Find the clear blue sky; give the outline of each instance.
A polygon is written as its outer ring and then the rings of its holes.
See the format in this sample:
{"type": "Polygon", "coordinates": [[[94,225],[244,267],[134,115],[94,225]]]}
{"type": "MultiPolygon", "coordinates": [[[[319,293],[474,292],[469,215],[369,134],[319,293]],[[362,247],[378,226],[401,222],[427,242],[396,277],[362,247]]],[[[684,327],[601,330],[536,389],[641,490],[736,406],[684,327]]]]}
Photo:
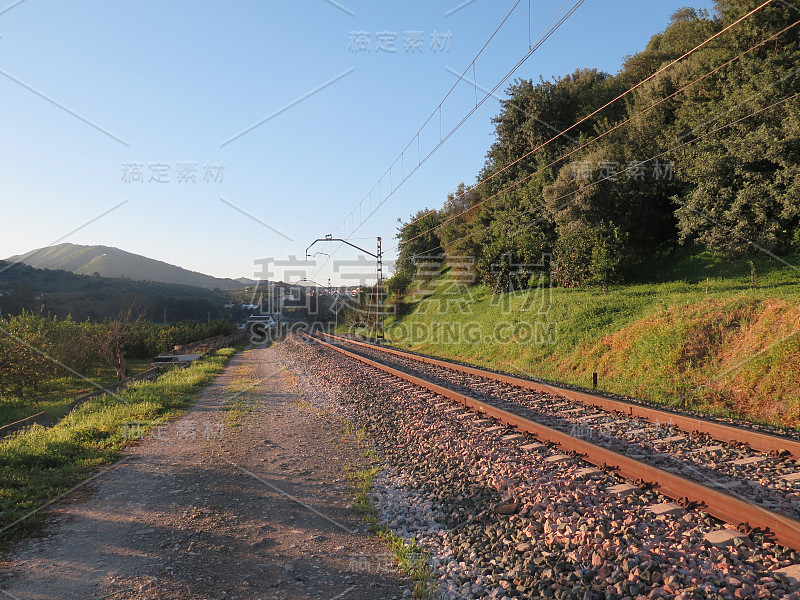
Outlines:
{"type": "MultiPolygon", "coordinates": [[[[59,2],[49,0],[4,1],[0,15],[0,172],[2,176],[2,227],[0,258],[20,253],[60,240],[81,244],[105,244],[217,276],[253,276],[255,259],[301,257],[312,239],[352,229],[335,227],[380,178],[457,79],[447,69],[462,72],[516,2],[512,0],[476,0],[451,13],[463,0],[369,2],[365,0],[274,2],[105,1],[59,2]],[[430,48],[434,31],[445,48],[430,48]],[[262,120],[259,126],[230,141],[236,135],[262,120]],[[421,33],[422,47],[412,45],[421,33]],[[369,42],[369,52],[356,44],[369,42]]],[[[552,78],[586,66],[617,73],[624,55],[638,52],[680,6],[712,7],[711,0],[589,0],[515,73],[517,78],[552,78]]],[[[386,250],[392,250],[398,220],[424,207],[438,208],[460,181],[473,182],[492,139],[491,117],[499,111],[497,99],[484,106],[357,231],[355,243],[373,249],[375,236],[383,235],[386,250]]],[[[523,0],[475,66],[478,85],[490,89],[525,54],[529,43],[528,1],[523,0]]],[[[442,110],[441,129],[449,130],[475,104],[475,87],[463,82],[442,110]]],[[[535,41],[561,7],[564,0],[532,0],[530,28],[535,41]]],[[[440,126],[437,116],[419,140],[423,156],[436,144],[440,126]]],[[[338,278],[328,263],[307,273],[319,282],[338,278]]],[[[404,169],[418,160],[416,151],[404,157],[404,169]]],[[[335,258],[352,258],[356,254],[342,249],[335,258]]]]}

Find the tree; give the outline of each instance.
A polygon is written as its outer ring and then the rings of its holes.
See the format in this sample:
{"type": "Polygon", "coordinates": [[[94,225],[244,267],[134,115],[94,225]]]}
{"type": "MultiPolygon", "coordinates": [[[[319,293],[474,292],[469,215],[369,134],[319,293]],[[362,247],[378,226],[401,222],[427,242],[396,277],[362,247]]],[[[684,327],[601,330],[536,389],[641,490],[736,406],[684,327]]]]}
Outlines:
{"type": "Polygon", "coordinates": [[[384,285],[387,293],[402,296],[406,291],[412,280],[412,279],[405,271],[397,271],[392,277],[385,280],[384,285]]]}
{"type": "Polygon", "coordinates": [[[554,248],[554,265],[552,271],[553,280],[556,285],[563,287],[579,287],[585,284],[590,276],[589,269],[593,244],[592,233],[588,228],[576,225],[567,230],[561,231],[554,248]]]}
{"type": "MultiPolygon", "coordinates": [[[[778,253],[785,253],[795,248],[795,234],[800,224],[800,102],[783,100],[800,92],[800,82],[795,74],[800,57],[795,31],[790,31],[748,53],[702,85],[704,99],[683,103],[675,114],[683,139],[694,142],[684,148],[679,157],[683,179],[687,185],[686,193],[675,196],[676,212],[681,240],[703,244],[712,251],[732,255],[764,249],[778,253]]],[[[774,2],[737,26],[737,35],[728,37],[724,48],[727,53],[734,56],[789,26],[797,16],[790,7],[774,2]]],[[[741,0],[718,0],[717,9],[723,23],[731,22],[755,7],[754,3],[741,0]]]]}
{"type": "Polygon", "coordinates": [[[89,370],[96,367],[102,362],[94,342],[92,333],[96,325],[89,322],[75,322],[69,316],[61,321],[55,317],[50,317],[47,321],[48,338],[51,343],[51,351],[61,364],[78,373],[86,374],[89,370]]]}
{"type": "Polygon", "coordinates": [[[590,282],[601,287],[603,293],[607,293],[609,284],[618,282],[620,278],[620,269],[624,255],[624,234],[613,224],[603,232],[595,232],[589,267],[590,282]]]}
{"type": "Polygon", "coordinates": [[[441,244],[447,256],[452,258],[465,257],[475,257],[478,248],[471,233],[472,226],[481,210],[477,205],[481,202],[482,196],[480,188],[469,190],[462,181],[453,193],[449,193],[445,202],[439,212],[440,224],[437,229],[441,244]]]}
{"type": "Polygon", "coordinates": [[[35,294],[33,289],[25,283],[21,283],[13,288],[13,290],[3,300],[3,313],[12,315],[19,314],[25,311],[33,311],[36,307],[35,294]]]}
{"type": "Polygon", "coordinates": [[[396,265],[396,271],[401,272],[411,277],[415,275],[417,268],[415,262],[421,258],[441,258],[443,251],[437,228],[442,223],[438,212],[434,210],[424,209],[412,215],[408,223],[401,223],[396,237],[399,241],[400,250],[396,265]]]}
{"type": "MultiPolygon", "coordinates": [[[[498,115],[493,120],[495,136],[478,177],[479,185],[469,190],[463,183],[447,198],[437,216],[426,214],[401,227],[401,238],[419,240],[421,217],[440,222],[428,231],[435,232],[449,262],[456,256],[471,258],[480,281],[497,286],[508,275],[502,264],[538,263],[542,254],[552,250],[558,256],[556,280],[562,285],[597,284],[604,288],[617,279],[622,268],[674,249],[678,243],[696,244],[730,255],[758,249],[780,254],[800,250],[800,102],[800,78],[796,74],[800,61],[795,8],[784,2],[767,4],[722,34],[723,29],[759,6],[758,0],[716,0],[714,13],[685,7],[675,12],[665,30],[653,36],[643,51],[626,58],[621,72],[613,76],[588,67],[551,81],[517,80],[508,87],[498,115]],[[684,56],[719,31],[719,38],[684,56]],[[628,89],[624,101],[609,102],[628,89]]],[[[410,247],[401,260],[404,269],[413,254],[410,247]]]]}
{"type": "Polygon", "coordinates": [[[24,398],[26,388],[36,391],[56,374],[58,366],[51,356],[52,344],[46,327],[45,318],[23,310],[21,314],[11,317],[0,319],[0,392],[13,394],[20,400],[24,398]]]}
{"type": "MultiPolygon", "coordinates": [[[[479,279],[496,289],[508,289],[510,265],[524,265],[541,264],[543,255],[551,252],[556,235],[552,218],[541,200],[541,182],[533,181],[525,185],[519,186],[501,195],[483,207],[474,224],[475,232],[473,236],[476,243],[476,269],[479,279]]],[[[519,285],[526,285],[527,281],[519,281],[519,285]]],[[[522,274],[517,270],[517,277],[522,274]]]]}
{"type": "Polygon", "coordinates": [[[556,284],[566,287],[579,287],[585,285],[599,285],[605,294],[609,285],[621,279],[621,270],[624,260],[625,234],[613,224],[596,229],[583,225],[573,225],[569,231],[564,232],[560,235],[554,252],[555,266],[553,273],[556,284]]]}
{"type": "Polygon", "coordinates": [[[95,327],[94,341],[101,358],[114,369],[117,379],[121,380],[126,378],[126,368],[125,364],[126,346],[134,339],[135,329],[142,320],[142,314],[134,315],[134,308],[132,305],[122,311],[114,319],[108,319],[101,325],[95,327]]]}
{"type": "Polygon", "coordinates": [[[384,282],[384,289],[388,295],[386,302],[391,310],[393,310],[395,315],[399,315],[403,313],[404,303],[404,298],[407,290],[412,281],[412,277],[403,271],[397,271],[393,276],[384,282]]]}

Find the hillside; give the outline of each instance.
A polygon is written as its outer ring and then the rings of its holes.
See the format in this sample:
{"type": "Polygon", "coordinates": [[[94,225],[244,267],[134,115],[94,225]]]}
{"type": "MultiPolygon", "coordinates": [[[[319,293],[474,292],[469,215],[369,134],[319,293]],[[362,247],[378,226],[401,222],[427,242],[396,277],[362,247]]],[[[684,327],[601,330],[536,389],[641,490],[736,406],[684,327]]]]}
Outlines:
{"type": "Polygon", "coordinates": [[[763,259],[735,261],[715,259],[706,253],[676,256],[668,272],[661,272],[656,282],[614,286],[605,294],[597,288],[533,290],[499,294],[484,285],[468,287],[458,282],[446,268],[434,281],[413,283],[405,299],[401,316],[387,319],[386,339],[401,347],[489,367],[591,388],[593,372],[598,373],[600,390],[704,411],[793,427],[800,427],[800,382],[789,374],[800,368],[800,293],[794,268],[763,259]]]}
{"type": "Polygon", "coordinates": [[[141,310],[146,311],[146,317],[151,320],[162,321],[166,307],[168,321],[188,319],[224,318],[230,315],[223,305],[227,300],[225,294],[204,288],[177,284],[74,274],[70,271],[35,268],[21,263],[10,264],[0,260],[0,314],[17,314],[22,310],[42,311],[65,319],[69,314],[76,320],[92,319],[99,320],[116,315],[123,307],[133,303],[141,310]]]}
{"type": "Polygon", "coordinates": [[[778,257],[800,253],[800,78],[795,76],[800,59],[798,9],[788,3],[745,0],[716,0],[714,12],[684,7],[637,53],[623,58],[622,69],[615,75],[586,65],[552,80],[518,79],[508,87],[493,121],[496,133],[473,183],[459,183],[438,208],[420,210],[400,226],[398,269],[407,280],[416,276],[417,257],[447,257],[474,264],[479,281],[489,286],[504,280],[511,265],[537,264],[545,253],[558,265],[552,276],[559,287],[603,286],[631,280],[626,271],[643,261],[648,263],[684,244],[733,258],[760,253],[778,257]]]}
{"type": "Polygon", "coordinates": [[[122,277],[134,280],[160,282],[186,285],[211,289],[218,288],[223,290],[239,288],[246,284],[234,279],[214,277],[112,247],[98,245],[86,246],[68,243],[63,243],[54,246],[33,250],[24,254],[10,257],[6,260],[19,262],[40,269],[66,270],[78,274],[117,278],[122,277]]]}

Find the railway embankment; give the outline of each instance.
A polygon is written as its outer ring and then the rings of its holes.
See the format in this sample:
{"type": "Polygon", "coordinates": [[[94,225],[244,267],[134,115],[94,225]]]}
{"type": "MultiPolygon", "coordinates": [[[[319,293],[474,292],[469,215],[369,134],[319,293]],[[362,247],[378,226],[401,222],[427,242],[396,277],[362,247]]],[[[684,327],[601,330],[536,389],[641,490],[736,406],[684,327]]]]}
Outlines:
{"type": "Polygon", "coordinates": [[[593,387],[595,375],[599,390],[704,412],[792,428],[800,425],[800,379],[788,375],[800,367],[800,290],[787,269],[772,272],[757,280],[746,277],[699,278],[661,283],[621,285],[608,290],[551,288],[537,285],[501,293],[484,286],[467,286],[445,273],[433,281],[413,283],[397,312],[386,319],[386,339],[393,345],[431,355],[588,388],[593,387]]]}

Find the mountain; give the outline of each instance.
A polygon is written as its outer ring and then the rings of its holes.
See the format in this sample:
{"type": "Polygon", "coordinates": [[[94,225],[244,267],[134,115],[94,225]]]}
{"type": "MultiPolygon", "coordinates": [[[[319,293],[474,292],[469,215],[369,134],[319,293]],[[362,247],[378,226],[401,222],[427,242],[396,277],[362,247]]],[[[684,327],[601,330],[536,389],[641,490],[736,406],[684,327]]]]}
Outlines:
{"type": "Polygon", "coordinates": [[[134,280],[160,282],[187,285],[209,289],[234,289],[243,287],[247,284],[233,279],[214,277],[112,247],[98,245],[86,246],[67,243],[34,250],[24,254],[10,257],[6,260],[10,262],[19,262],[39,269],[65,270],[84,275],[98,275],[104,277],[123,277],[134,280]]]}
{"type": "Polygon", "coordinates": [[[76,274],[69,271],[36,268],[20,263],[6,263],[0,260],[0,315],[18,314],[23,310],[40,312],[61,318],[69,316],[78,321],[89,319],[100,321],[118,314],[127,307],[132,306],[151,321],[162,321],[201,320],[237,317],[236,312],[224,307],[229,301],[228,293],[188,285],[76,274]]]}

